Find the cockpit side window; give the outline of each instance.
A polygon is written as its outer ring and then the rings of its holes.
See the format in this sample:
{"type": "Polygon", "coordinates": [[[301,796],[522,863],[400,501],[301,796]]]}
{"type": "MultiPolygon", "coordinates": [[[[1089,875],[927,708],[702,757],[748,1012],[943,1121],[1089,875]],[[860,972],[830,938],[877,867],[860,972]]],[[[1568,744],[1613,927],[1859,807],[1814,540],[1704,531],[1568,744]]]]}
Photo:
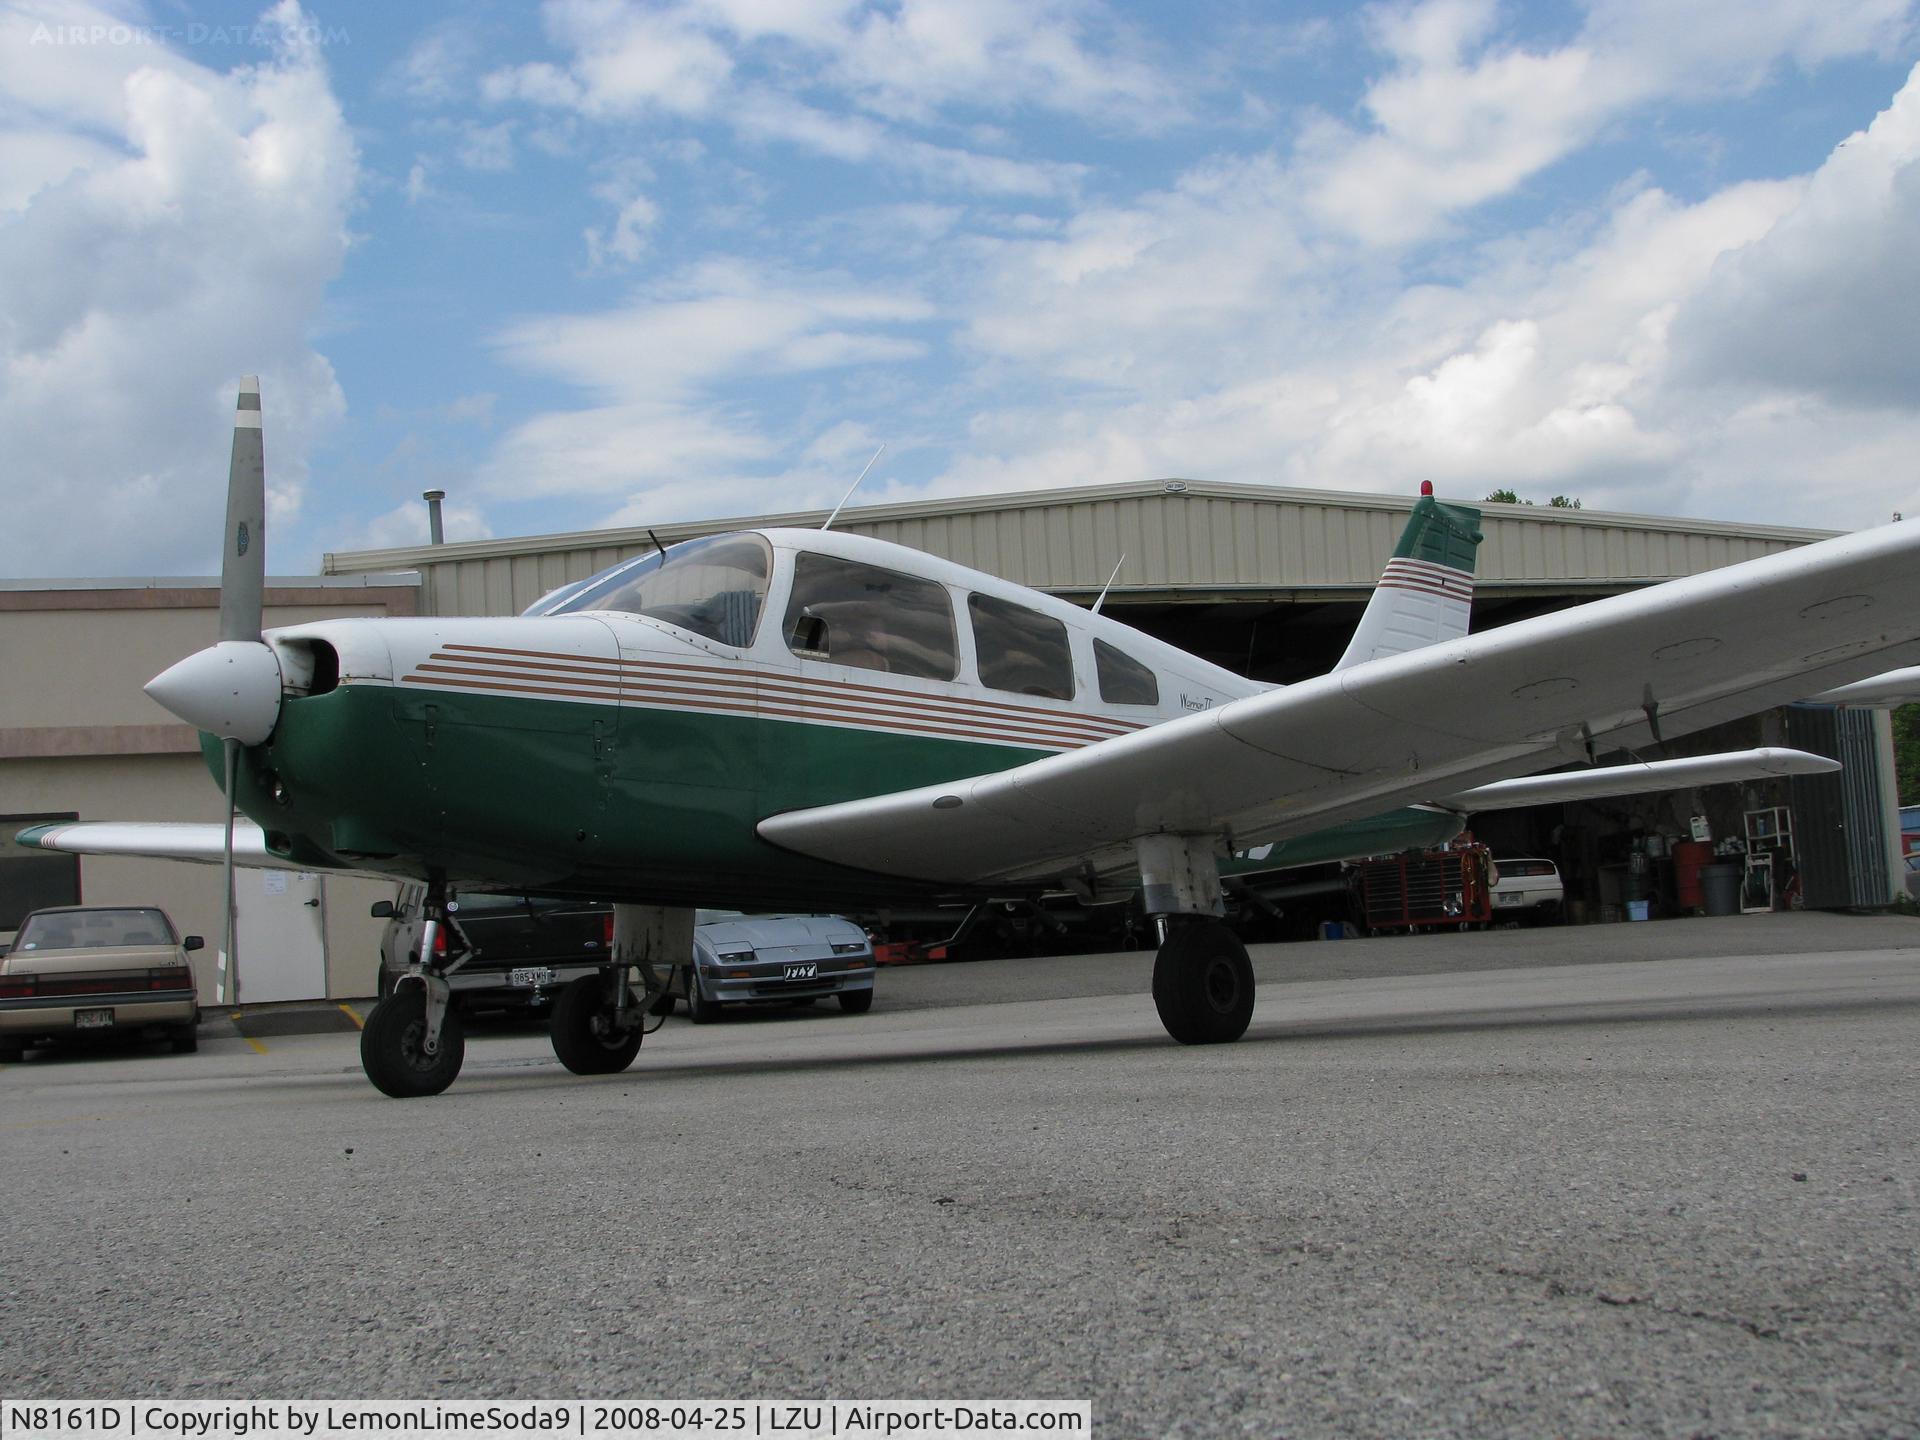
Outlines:
{"type": "Polygon", "coordinates": [[[745,648],[751,644],[764,603],[771,569],[771,549],[763,538],[750,534],[726,534],[676,544],[635,561],[627,561],[561,595],[537,613],[553,615],[604,610],[643,615],[733,647],[745,648]]]}
{"type": "Polygon", "coordinates": [[[989,687],[1043,698],[1072,699],[1075,689],[1068,633],[1063,623],[1016,604],[976,593],[969,596],[969,609],[973,625],[981,682],[989,687]]]}
{"type": "Polygon", "coordinates": [[[928,679],[951,680],[959,673],[952,603],[946,588],[935,581],[805,550],[795,557],[794,583],[785,619],[786,641],[795,654],[838,664],[928,679]]]}
{"type": "Polygon", "coordinates": [[[1097,639],[1093,643],[1100,696],[1103,701],[1111,704],[1156,705],[1159,699],[1156,676],[1152,670],[1115,647],[1097,639]]]}

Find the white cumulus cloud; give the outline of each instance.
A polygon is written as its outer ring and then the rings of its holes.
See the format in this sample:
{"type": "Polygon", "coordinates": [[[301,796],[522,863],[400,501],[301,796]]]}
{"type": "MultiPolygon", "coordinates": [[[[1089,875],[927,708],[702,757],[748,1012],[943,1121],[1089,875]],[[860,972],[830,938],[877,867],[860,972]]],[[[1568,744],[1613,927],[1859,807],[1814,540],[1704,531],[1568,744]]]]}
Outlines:
{"type": "MultiPolygon", "coordinates": [[[[239,375],[260,373],[268,412],[270,519],[281,536],[297,513],[314,435],[344,408],[331,368],[305,333],[348,250],[346,218],[358,175],[355,149],[303,13],[287,0],[262,19],[281,40],[273,56],[224,74],[188,62],[159,44],[68,44],[52,64],[0,70],[0,87],[20,133],[73,158],[74,168],[36,189],[0,229],[0,342],[0,447],[8,455],[0,479],[9,524],[0,528],[0,570],[14,574],[132,574],[215,568],[227,456],[223,427],[239,375]]],[[[23,23],[69,26],[81,36],[121,18],[83,5],[44,3],[10,20],[5,42],[12,54],[23,23]]]]}

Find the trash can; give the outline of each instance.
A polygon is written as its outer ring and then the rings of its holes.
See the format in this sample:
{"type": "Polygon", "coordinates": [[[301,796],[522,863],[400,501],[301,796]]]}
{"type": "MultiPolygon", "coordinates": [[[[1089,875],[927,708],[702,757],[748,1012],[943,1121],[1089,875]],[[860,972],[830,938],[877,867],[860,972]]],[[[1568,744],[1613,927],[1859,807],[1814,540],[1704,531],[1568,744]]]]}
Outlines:
{"type": "Polygon", "coordinates": [[[1703,867],[1699,872],[1705,912],[1709,916],[1729,916],[1739,914],[1743,872],[1743,867],[1733,864],[1715,864],[1703,867]]]}

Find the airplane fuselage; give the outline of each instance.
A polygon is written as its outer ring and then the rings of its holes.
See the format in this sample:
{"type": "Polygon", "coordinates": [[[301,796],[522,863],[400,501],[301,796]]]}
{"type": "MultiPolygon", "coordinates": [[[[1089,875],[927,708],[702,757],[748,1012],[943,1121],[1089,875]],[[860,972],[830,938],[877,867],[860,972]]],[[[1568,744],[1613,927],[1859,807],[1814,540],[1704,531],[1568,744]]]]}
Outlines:
{"type": "MultiPolygon", "coordinates": [[[[246,752],[236,797],[290,862],[446,878],[459,884],[675,905],[721,903],[745,908],[869,904],[961,892],[869,871],[809,859],[766,842],[755,828],[770,815],[995,772],[1215,706],[1265,688],[1080,607],[916,551],[859,536],[770,530],[694,543],[570,587],[535,617],[325,621],[271,633],[286,694],[272,737],[246,752]]],[[[1414,809],[1291,843],[1272,863],[1298,863],[1432,842],[1458,828],[1452,815],[1414,809]]]]}

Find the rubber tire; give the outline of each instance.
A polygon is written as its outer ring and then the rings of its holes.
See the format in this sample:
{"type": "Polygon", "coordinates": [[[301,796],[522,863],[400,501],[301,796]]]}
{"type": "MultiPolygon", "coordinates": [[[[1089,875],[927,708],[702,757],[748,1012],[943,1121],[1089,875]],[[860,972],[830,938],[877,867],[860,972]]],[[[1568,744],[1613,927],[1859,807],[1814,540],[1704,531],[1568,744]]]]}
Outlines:
{"type": "Polygon", "coordinates": [[[687,996],[688,1014],[692,1023],[700,1025],[715,1023],[720,1019],[723,1008],[720,1003],[706,999],[699,991],[697,968],[690,966],[687,973],[687,996]]]}
{"type": "Polygon", "coordinates": [[[22,1042],[12,1041],[0,1041],[0,1064],[12,1064],[21,1063],[24,1057],[26,1047],[22,1042]]]}
{"type": "Polygon", "coordinates": [[[1254,976],[1245,947],[1223,922],[1209,919],[1175,924],[1155,957],[1152,988],[1156,1009],[1169,1035],[1182,1044],[1213,1044],[1238,1040],[1249,1026],[1254,1006],[1254,976]]]}
{"type": "Polygon", "coordinates": [[[643,1038],[642,1027],[637,1023],[616,1039],[608,1039],[595,1031],[594,1022],[601,1014],[605,996],[605,982],[598,973],[574,979],[558,993],[553,1005],[549,1036],[556,1056],[567,1069],[580,1075],[613,1074],[626,1070],[637,1056],[643,1038]]]}
{"type": "Polygon", "coordinates": [[[875,993],[872,987],[859,990],[844,990],[837,993],[836,998],[842,1011],[848,1014],[864,1014],[871,1010],[875,993]]]}
{"type": "Polygon", "coordinates": [[[419,1052],[425,1029],[425,993],[423,984],[411,983],[398,986],[387,998],[378,1002],[370,1013],[361,1032],[360,1051],[364,1073],[379,1091],[394,1098],[411,1098],[439,1094],[451,1085],[463,1065],[465,1046],[464,1029],[457,1010],[450,1005],[442,1024],[439,1051],[430,1059],[419,1052]]]}
{"type": "Polygon", "coordinates": [[[197,1022],[188,1022],[174,1030],[170,1036],[172,1051],[177,1054],[188,1054],[197,1053],[199,1046],[198,1027],[197,1022]]]}

